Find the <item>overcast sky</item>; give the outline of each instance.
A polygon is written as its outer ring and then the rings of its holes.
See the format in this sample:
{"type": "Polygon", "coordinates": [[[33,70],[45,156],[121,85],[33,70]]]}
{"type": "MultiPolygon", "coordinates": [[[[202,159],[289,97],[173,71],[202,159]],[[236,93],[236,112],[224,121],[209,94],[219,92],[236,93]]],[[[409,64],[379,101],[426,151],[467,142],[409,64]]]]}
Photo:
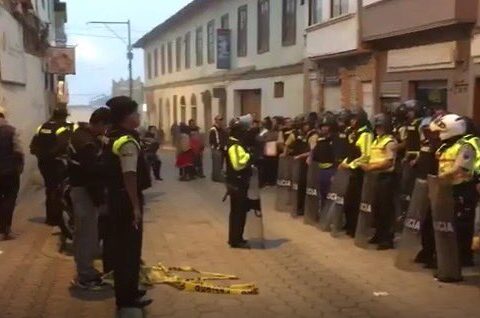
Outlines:
{"type": "MultiPolygon", "coordinates": [[[[107,21],[124,21],[131,19],[133,43],[144,34],[165,20],[192,0],[66,0],[68,7],[68,15],[67,32],[70,45],[77,45],[77,74],[69,77],[70,105],[77,105],[88,104],[89,100],[100,94],[110,94],[112,79],[128,78],[128,73],[126,55],[126,45],[109,30],[101,25],[87,25],[88,21],[96,20],[107,21]]],[[[143,76],[143,50],[135,50],[134,77],[143,76]]],[[[126,26],[110,26],[126,43],[127,32],[126,26]]]]}

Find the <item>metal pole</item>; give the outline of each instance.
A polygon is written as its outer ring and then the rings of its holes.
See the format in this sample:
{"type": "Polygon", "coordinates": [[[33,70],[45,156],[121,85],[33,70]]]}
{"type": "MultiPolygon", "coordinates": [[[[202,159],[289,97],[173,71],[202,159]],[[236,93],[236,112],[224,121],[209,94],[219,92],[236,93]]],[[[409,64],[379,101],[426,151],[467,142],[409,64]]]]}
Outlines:
{"type": "Polygon", "coordinates": [[[109,24],[114,24],[119,25],[117,24],[127,25],[128,29],[128,33],[127,54],[128,63],[129,81],[129,98],[133,98],[133,58],[134,58],[131,37],[131,24],[130,20],[129,20],[125,22],[117,21],[93,21],[86,23],[89,24],[102,24],[106,26],[111,32],[121,40],[125,42],[115,31],[108,27],[109,24]]]}
{"type": "Polygon", "coordinates": [[[133,74],[132,76],[133,70],[132,62],[133,60],[133,54],[131,40],[131,25],[130,20],[127,21],[128,29],[128,51],[127,56],[128,60],[129,78],[129,97],[133,99],[133,74]]]}

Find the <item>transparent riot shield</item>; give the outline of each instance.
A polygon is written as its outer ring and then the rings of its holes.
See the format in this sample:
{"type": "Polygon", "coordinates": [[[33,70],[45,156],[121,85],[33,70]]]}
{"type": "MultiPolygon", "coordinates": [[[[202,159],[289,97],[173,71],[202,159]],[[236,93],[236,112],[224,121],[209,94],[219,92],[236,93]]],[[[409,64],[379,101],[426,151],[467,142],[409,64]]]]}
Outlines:
{"type": "Polygon", "coordinates": [[[395,261],[395,266],[401,270],[412,271],[420,269],[419,266],[414,263],[415,258],[422,248],[421,235],[421,225],[423,222],[430,207],[430,203],[428,197],[428,184],[426,180],[417,179],[414,188],[411,198],[409,208],[405,220],[400,242],[398,246],[397,255],[395,261]]]}
{"type": "Polygon", "coordinates": [[[370,246],[368,242],[373,236],[374,232],[374,224],[373,207],[377,191],[378,173],[372,172],[370,173],[366,173],[364,177],[362,192],[362,196],[360,205],[358,218],[354,241],[356,246],[362,248],[369,248],[370,246]]]}
{"type": "Polygon", "coordinates": [[[457,236],[454,221],[454,203],[452,189],[451,185],[447,183],[435,176],[429,176],[428,181],[429,195],[431,204],[437,256],[437,277],[440,281],[447,282],[456,282],[462,280],[461,268],[457,240],[457,236]]]}
{"type": "Polygon", "coordinates": [[[344,213],[343,209],[344,203],[344,197],[348,187],[350,176],[350,170],[346,169],[339,169],[336,173],[332,181],[330,192],[327,196],[327,201],[319,213],[319,228],[324,231],[331,231],[334,236],[341,231],[344,225],[344,213]]]}
{"type": "Polygon", "coordinates": [[[217,182],[224,182],[225,178],[223,172],[223,155],[222,151],[214,149],[213,151],[212,149],[212,181],[217,182]]]}
{"type": "Polygon", "coordinates": [[[248,192],[248,197],[250,204],[250,209],[247,214],[246,229],[246,233],[250,244],[254,247],[264,248],[264,235],[263,218],[261,206],[261,201],[258,170],[256,167],[252,167],[252,175],[250,181],[248,192]]]}
{"type": "Polygon", "coordinates": [[[304,214],[304,203],[306,191],[306,168],[305,159],[297,159],[293,160],[292,169],[292,199],[291,216],[296,217],[304,214]]]}
{"type": "Polygon", "coordinates": [[[306,191],[305,202],[304,224],[315,225],[318,221],[320,204],[318,190],[317,192],[317,187],[319,176],[320,170],[317,162],[313,162],[308,166],[307,179],[306,191]]]}
{"type": "Polygon", "coordinates": [[[280,212],[287,212],[291,211],[292,205],[292,173],[293,157],[280,157],[279,162],[277,182],[276,195],[276,210],[280,212]]]}

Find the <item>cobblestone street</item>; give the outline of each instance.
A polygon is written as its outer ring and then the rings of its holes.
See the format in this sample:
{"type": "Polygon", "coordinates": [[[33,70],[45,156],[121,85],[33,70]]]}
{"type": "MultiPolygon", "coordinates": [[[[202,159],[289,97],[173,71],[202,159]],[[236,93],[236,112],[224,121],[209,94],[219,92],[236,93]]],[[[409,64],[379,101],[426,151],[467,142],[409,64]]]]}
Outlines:
{"type": "MultiPolygon", "coordinates": [[[[258,296],[229,296],[180,292],[168,286],[157,286],[150,293],[155,302],[147,311],[148,317],[304,317],[479,317],[480,283],[476,276],[468,277],[463,284],[446,285],[436,282],[428,271],[402,272],[393,267],[394,251],[382,252],[357,249],[349,239],[334,239],[297,219],[273,210],[274,189],[267,189],[264,194],[265,224],[267,243],[267,249],[233,250],[226,245],[228,205],[221,202],[224,191],[223,185],[213,183],[207,179],[186,183],[176,181],[176,171],[172,170],[172,156],[164,154],[165,180],[147,193],[148,205],[145,220],[144,259],[149,265],[159,262],[173,266],[189,265],[200,270],[238,275],[242,282],[255,282],[261,291],[258,296]],[[380,291],[382,296],[375,296],[380,291]]],[[[0,287],[2,291],[0,298],[0,318],[107,317],[114,317],[114,303],[112,291],[89,293],[70,290],[70,281],[75,273],[71,258],[57,254],[58,236],[52,234],[51,229],[43,225],[42,195],[40,191],[33,191],[22,197],[16,216],[15,228],[20,237],[16,240],[0,243],[0,287]]]]}

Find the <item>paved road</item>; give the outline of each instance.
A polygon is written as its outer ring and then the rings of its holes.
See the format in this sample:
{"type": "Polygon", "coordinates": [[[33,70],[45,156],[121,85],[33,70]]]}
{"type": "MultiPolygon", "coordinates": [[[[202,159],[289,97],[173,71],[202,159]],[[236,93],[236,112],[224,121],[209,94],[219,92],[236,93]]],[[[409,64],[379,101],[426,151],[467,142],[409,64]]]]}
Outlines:
{"type": "MultiPolygon", "coordinates": [[[[254,282],[261,288],[258,296],[229,296],[180,292],[168,286],[158,286],[149,293],[156,300],[146,313],[148,317],[262,317],[480,317],[480,278],[472,274],[464,284],[448,285],[437,283],[428,271],[404,272],[397,270],[393,265],[394,252],[365,251],[354,247],[350,239],[335,239],[286,215],[273,211],[274,190],[269,188],[264,192],[265,223],[268,249],[230,250],[226,243],[227,205],[221,202],[224,188],[205,179],[183,184],[175,180],[176,170],[165,171],[166,181],[157,184],[147,194],[149,201],[145,222],[144,259],[151,264],[162,262],[168,265],[189,265],[202,270],[239,275],[243,282],[254,282]],[[385,296],[373,296],[377,292],[386,292],[385,296]]],[[[56,252],[58,239],[49,228],[41,224],[43,210],[41,206],[42,194],[33,190],[21,200],[16,217],[16,228],[20,235],[16,241],[0,242],[0,306],[0,318],[50,317],[114,317],[114,304],[111,291],[96,293],[80,292],[70,289],[69,283],[74,274],[72,260],[56,252]]],[[[172,158],[167,154],[164,167],[172,167],[172,158]]]]}

